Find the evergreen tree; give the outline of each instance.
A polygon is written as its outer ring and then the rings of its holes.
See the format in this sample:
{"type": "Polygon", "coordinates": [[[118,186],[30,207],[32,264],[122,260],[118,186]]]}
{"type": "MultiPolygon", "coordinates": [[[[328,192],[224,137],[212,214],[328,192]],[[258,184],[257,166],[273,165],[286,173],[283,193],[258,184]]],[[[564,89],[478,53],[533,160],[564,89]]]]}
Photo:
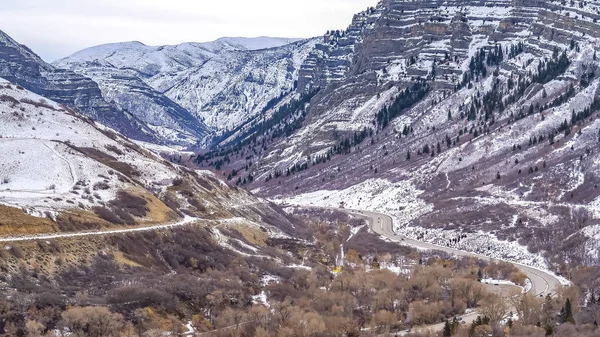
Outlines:
{"type": "Polygon", "coordinates": [[[452,335],[452,330],[450,324],[448,320],[446,320],[445,323],[443,331],[443,337],[451,337],[452,335]]]}
{"type": "Polygon", "coordinates": [[[564,308],[565,320],[564,322],[569,322],[573,324],[575,324],[572,308],[571,302],[569,298],[567,298],[564,308]]]}

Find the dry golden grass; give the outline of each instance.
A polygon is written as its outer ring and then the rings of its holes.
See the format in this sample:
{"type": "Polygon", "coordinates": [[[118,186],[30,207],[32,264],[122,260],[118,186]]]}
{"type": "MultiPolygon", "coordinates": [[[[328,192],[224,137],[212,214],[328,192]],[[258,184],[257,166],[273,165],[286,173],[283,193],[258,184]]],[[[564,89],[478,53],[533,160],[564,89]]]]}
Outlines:
{"type": "Polygon", "coordinates": [[[107,249],[107,245],[103,238],[97,237],[88,237],[84,238],[64,238],[60,240],[56,240],[57,244],[52,245],[50,241],[45,240],[35,241],[24,241],[5,244],[8,249],[0,250],[0,268],[3,272],[12,273],[17,273],[23,268],[34,271],[41,275],[51,276],[64,269],[74,265],[89,265],[98,253],[107,249]]]}
{"type": "Polygon", "coordinates": [[[148,317],[149,323],[148,323],[151,328],[158,329],[166,331],[170,330],[172,326],[172,320],[166,315],[156,312],[153,308],[147,307],[144,309],[146,317],[148,317]]]}
{"type": "Polygon", "coordinates": [[[242,225],[237,225],[232,228],[241,234],[250,244],[262,247],[266,246],[266,243],[268,239],[268,235],[264,232],[258,228],[242,225]]]}
{"type": "Polygon", "coordinates": [[[28,215],[20,209],[6,206],[0,205],[0,235],[5,236],[15,236],[36,234],[54,232],[58,232],[58,227],[52,220],[45,218],[40,218],[28,215]]]}
{"type": "MultiPolygon", "coordinates": [[[[72,223],[88,224],[84,227],[90,227],[93,225],[98,228],[110,228],[115,226],[107,221],[100,218],[94,213],[88,211],[78,210],[69,210],[60,214],[57,218],[57,222],[65,221],[74,222],[72,223]]],[[[78,228],[80,230],[91,229],[89,228],[78,228]]]]}
{"type": "Polygon", "coordinates": [[[149,203],[146,205],[148,212],[147,216],[143,219],[139,219],[142,224],[165,224],[174,221],[178,219],[178,215],[160,200],[153,195],[146,191],[141,189],[136,190],[128,191],[130,194],[143,198],[149,203]]]}
{"type": "Polygon", "coordinates": [[[122,266],[138,267],[142,266],[134,261],[130,260],[120,251],[113,251],[113,253],[114,261],[118,264],[122,266]]]}

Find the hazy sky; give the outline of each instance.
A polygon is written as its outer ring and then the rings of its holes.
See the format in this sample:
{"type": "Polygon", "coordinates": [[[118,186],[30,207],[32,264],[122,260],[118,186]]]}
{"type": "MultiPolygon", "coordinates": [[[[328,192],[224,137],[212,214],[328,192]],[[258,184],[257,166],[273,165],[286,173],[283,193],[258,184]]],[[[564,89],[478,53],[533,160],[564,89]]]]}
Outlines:
{"type": "Polygon", "coordinates": [[[128,41],[140,41],[148,45],[176,44],[183,42],[206,42],[225,36],[242,37],[271,36],[278,37],[309,37],[323,35],[327,30],[347,28],[354,14],[377,4],[378,0],[49,0],[2,0],[0,15],[0,28],[19,42],[28,46],[47,61],[52,61],[87,47],[105,43],[128,41]]]}

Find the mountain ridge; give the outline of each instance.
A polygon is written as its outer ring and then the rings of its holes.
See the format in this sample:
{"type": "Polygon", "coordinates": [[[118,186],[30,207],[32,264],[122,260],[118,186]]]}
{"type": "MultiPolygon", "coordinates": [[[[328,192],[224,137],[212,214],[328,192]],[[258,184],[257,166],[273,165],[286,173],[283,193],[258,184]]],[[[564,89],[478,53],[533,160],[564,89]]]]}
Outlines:
{"type": "MultiPolygon", "coordinates": [[[[140,119],[148,121],[155,116],[164,115],[163,103],[148,98],[159,97],[189,112],[187,119],[197,119],[208,125],[217,136],[234,129],[261,114],[266,103],[294,89],[302,63],[318,39],[282,39],[264,38],[252,39],[224,38],[208,43],[187,43],[171,46],[151,47],[136,43],[115,44],[93,47],[56,62],[56,66],[74,71],[92,78],[101,85],[104,94],[119,105],[125,107],[140,119]],[[137,96],[134,89],[141,86],[146,86],[145,93],[137,96]],[[128,78],[132,84],[128,85],[122,78],[128,78]]],[[[211,141],[200,145],[209,146],[211,141]]]]}
{"type": "MultiPolygon", "coordinates": [[[[65,69],[56,68],[45,62],[28,48],[20,44],[3,32],[0,32],[0,76],[12,82],[19,84],[32,91],[61,103],[77,109],[86,115],[135,139],[160,143],[167,140],[135,116],[106,100],[97,83],[87,77],[65,69]]],[[[205,126],[198,122],[192,123],[189,127],[184,120],[178,127],[192,134],[197,138],[203,138],[207,133],[205,126]]]]}

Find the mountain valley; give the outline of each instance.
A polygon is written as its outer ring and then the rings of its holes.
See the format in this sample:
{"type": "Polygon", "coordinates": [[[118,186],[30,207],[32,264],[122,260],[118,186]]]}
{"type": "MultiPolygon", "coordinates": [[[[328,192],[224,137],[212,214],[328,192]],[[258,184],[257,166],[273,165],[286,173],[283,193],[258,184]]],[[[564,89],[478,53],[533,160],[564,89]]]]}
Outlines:
{"type": "Polygon", "coordinates": [[[0,253],[0,287],[5,298],[0,303],[0,336],[258,336],[262,337],[389,336],[600,336],[600,225],[600,1],[530,0],[384,0],[355,15],[347,28],[312,38],[222,38],[212,42],[156,46],[131,41],[91,47],[49,64],[26,47],[0,31],[0,240],[6,247],[0,253]]]}

